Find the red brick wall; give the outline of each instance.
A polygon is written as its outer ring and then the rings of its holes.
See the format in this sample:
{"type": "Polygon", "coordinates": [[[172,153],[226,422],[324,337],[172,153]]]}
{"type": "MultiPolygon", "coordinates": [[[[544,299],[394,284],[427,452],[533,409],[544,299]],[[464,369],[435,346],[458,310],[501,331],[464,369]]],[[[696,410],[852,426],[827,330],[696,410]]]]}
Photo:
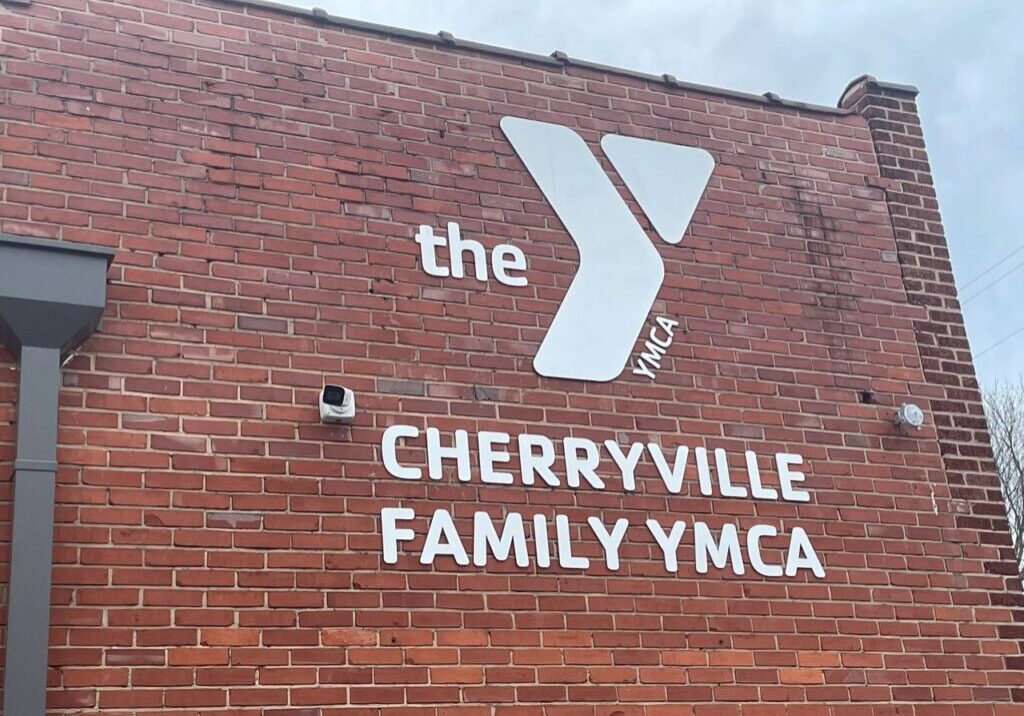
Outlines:
{"type": "MultiPolygon", "coordinates": [[[[687,89],[584,67],[564,67],[376,34],[279,12],[215,2],[68,2],[0,9],[0,232],[117,246],[104,323],[67,367],[62,400],[49,684],[52,713],[326,716],[333,714],[484,714],[972,715],[1021,713],[1020,594],[994,479],[912,99],[870,84],[850,96],[857,113],[814,111],[687,89]],[[628,374],[606,385],[538,378],[531,359],[576,267],[572,243],[497,127],[504,114],[572,125],[593,145],[609,131],[703,147],[718,165],[682,245],[660,245],[668,276],[653,312],[683,323],[656,384],[628,374]],[[409,553],[395,567],[382,565],[379,511],[402,503],[424,514],[445,507],[467,526],[476,509],[646,520],[804,526],[826,566],[825,580],[698,575],[686,558],[678,575],[665,574],[654,542],[631,532],[620,571],[457,567],[450,559],[425,568],[409,553]],[[383,428],[395,423],[635,441],[802,453],[812,501],[804,505],[702,497],[694,486],[669,496],[645,461],[641,493],[397,481],[383,470],[379,446],[383,428]],[[430,278],[419,267],[413,228],[454,220],[470,239],[521,246],[531,264],[526,288],[430,278]],[[356,389],[361,412],[351,429],[320,426],[315,394],[326,378],[356,389]],[[926,429],[906,437],[892,426],[893,406],[911,398],[926,408],[926,429]]],[[[15,366],[6,355],[0,373],[0,474],[10,474],[15,366]]]]}

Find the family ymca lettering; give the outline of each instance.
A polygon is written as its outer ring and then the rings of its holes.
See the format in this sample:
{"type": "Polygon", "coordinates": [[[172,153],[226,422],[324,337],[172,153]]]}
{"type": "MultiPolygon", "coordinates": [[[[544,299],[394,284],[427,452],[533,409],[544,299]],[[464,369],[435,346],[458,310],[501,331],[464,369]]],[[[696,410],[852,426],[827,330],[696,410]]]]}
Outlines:
{"type": "MultiPolygon", "coordinates": [[[[438,428],[395,424],[384,431],[380,448],[384,466],[391,476],[406,481],[444,481],[509,486],[540,487],[578,491],[620,489],[629,494],[643,490],[636,473],[642,461],[653,465],[662,488],[669,494],[699,494],[704,497],[807,503],[812,497],[803,487],[802,456],[781,451],[771,456],[771,471],[762,472],[758,457],[753,451],[731,456],[724,449],[682,445],[668,449],[655,442],[634,442],[626,447],[611,439],[599,443],[579,436],[554,439],[541,434],[480,431],[473,437],[464,429],[445,435],[438,428]]],[[[579,554],[579,541],[585,539],[598,543],[608,570],[620,569],[623,545],[629,541],[653,543],[667,572],[677,573],[681,548],[691,557],[698,573],[707,573],[712,567],[742,575],[749,569],[766,577],[794,577],[805,569],[821,579],[826,573],[805,529],[795,525],[785,533],[774,524],[758,523],[743,528],[731,522],[717,527],[700,520],[650,518],[637,525],[624,516],[608,521],[595,514],[575,525],[565,514],[524,514],[510,510],[498,521],[486,511],[475,511],[469,533],[457,524],[450,509],[436,509],[428,516],[418,515],[412,507],[397,506],[381,510],[382,547],[385,564],[396,564],[402,551],[418,550],[420,564],[434,564],[438,558],[448,557],[461,566],[484,566],[490,561],[513,560],[518,567],[588,569],[592,559],[579,554]],[[422,547],[415,528],[426,525],[422,547]],[[786,554],[782,560],[769,558],[781,550],[786,554]]]]}

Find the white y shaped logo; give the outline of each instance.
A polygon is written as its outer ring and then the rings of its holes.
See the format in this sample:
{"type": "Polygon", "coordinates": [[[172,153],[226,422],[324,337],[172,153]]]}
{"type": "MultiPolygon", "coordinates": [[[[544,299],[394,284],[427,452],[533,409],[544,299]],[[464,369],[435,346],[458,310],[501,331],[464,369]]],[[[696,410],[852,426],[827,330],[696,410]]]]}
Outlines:
{"type": "MultiPolygon", "coordinates": [[[[566,126],[505,116],[499,125],[575,243],[580,255],[580,266],[534,360],[535,371],[544,376],[593,381],[611,381],[622,372],[664,280],[664,266],[659,254],[581,136],[566,126]]],[[[637,201],[661,239],[673,245],[681,241],[714,167],[714,159],[703,149],[608,134],[601,139],[601,148],[637,201]]]]}

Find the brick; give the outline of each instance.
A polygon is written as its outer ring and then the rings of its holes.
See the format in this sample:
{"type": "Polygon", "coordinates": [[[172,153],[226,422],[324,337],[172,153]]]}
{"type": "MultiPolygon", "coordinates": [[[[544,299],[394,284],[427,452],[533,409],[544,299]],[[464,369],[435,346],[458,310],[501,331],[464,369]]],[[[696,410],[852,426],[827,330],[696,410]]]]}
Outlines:
{"type": "MultiPolygon", "coordinates": [[[[865,79],[848,89],[840,112],[737,97],[580,65],[541,61],[346,25],[284,9],[200,0],[63,2],[6,5],[0,231],[115,247],[102,325],[65,368],[62,385],[48,712],[396,716],[799,716],[1015,714],[1024,698],[1024,608],[914,93],[865,79]],[[682,324],[654,383],[625,373],[618,381],[590,384],[541,378],[530,369],[533,356],[577,268],[574,244],[496,125],[503,115],[534,117],[576,128],[593,150],[608,132],[703,147],[717,167],[681,246],[656,245],[667,270],[652,316],[671,315],[682,324]],[[562,513],[581,526],[587,516],[700,520],[806,528],[826,563],[825,580],[696,573],[691,563],[668,575],[652,540],[627,537],[619,571],[604,569],[595,543],[573,543],[594,562],[589,570],[518,570],[511,561],[461,568],[446,558],[429,568],[404,552],[396,566],[380,562],[380,509],[415,505],[419,548],[430,511],[448,508],[467,536],[476,510],[562,513]],[[381,465],[380,433],[396,423],[459,429],[674,444],[803,454],[811,503],[708,498],[692,485],[671,495],[646,457],[636,468],[637,492],[573,490],[458,482],[449,460],[441,480],[395,480],[381,465]],[[425,275],[412,236],[419,223],[439,228],[457,218],[467,239],[520,246],[530,261],[526,288],[425,275]],[[360,412],[352,426],[320,426],[315,396],[326,381],[355,389],[360,412]],[[891,409],[909,398],[924,406],[928,424],[914,436],[893,431],[891,409]]],[[[0,463],[14,458],[16,362],[0,350],[0,463]]],[[[0,488],[0,570],[9,558],[10,485],[0,488]]],[[[424,445],[410,440],[401,457],[425,465],[424,445]]],[[[766,538],[773,560],[786,547],[766,538]]],[[[650,223],[624,191],[641,225],[650,223]]]]}

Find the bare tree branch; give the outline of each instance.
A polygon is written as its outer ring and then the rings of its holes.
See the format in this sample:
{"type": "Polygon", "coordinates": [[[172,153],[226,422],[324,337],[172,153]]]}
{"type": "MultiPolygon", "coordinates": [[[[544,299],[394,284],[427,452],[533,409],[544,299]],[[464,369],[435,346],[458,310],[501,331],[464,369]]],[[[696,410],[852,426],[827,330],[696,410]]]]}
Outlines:
{"type": "Polygon", "coordinates": [[[1007,514],[1019,570],[1024,576],[1024,375],[1015,382],[999,383],[984,392],[984,402],[996,465],[1007,508],[1007,514]]]}

